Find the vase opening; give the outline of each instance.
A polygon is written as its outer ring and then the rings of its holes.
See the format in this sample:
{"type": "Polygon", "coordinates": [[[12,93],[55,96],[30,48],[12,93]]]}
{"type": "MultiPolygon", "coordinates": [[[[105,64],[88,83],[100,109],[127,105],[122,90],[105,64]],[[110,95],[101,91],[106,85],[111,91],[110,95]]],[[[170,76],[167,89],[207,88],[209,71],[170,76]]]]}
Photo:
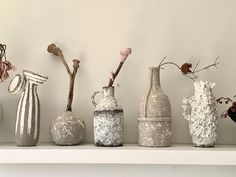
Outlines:
{"type": "Polygon", "coordinates": [[[40,84],[43,84],[48,78],[48,77],[41,75],[35,73],[30,71],[24,70],[23,69],[23,74],[27,80],[30,80],[28,81],[34,84],[38,84],[36,85],[40,84]]]}

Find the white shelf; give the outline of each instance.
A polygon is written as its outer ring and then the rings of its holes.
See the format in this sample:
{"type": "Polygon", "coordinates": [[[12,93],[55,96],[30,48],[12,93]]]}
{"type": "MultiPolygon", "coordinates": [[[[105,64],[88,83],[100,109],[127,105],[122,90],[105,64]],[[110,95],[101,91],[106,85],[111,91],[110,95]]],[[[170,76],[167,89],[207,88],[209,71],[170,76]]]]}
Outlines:
{"type": "Polygon", "coordinates": [[[127,144],[122,147],[97,147],[91,144],[88,144],[76,146],[57,146],[50,144],[40,144],[34,147],[18,147],[11,143],[7,144],[0,144],[0,163],[8,164],[11,163],[34,163],[57,164],[130,164],[164,164],[187,165],[236,165],[236,145],[231,146],[227,145],[216,146],[213,148],[197,148],[190,145],[173,145],[172,147],[158,148],[147,148],[131,144],[127,144]]]}

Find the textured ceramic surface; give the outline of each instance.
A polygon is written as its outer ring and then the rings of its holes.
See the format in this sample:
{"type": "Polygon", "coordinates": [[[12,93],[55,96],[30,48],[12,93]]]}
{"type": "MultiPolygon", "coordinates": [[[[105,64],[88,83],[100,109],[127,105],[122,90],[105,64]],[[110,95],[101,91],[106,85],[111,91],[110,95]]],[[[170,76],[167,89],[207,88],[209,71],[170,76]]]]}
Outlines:
{"type": "Polygon", "coordinates": [[[94,113],[94,141],[95,145],[100,146],[122,146],[123,144],[124,121],[123,110],[121,106],[118,103],[114,96],[114,87],[104,87],[102,91],[100,92],[95,92],[95,93],[92,97],[92,101],[96,107],[94,113]],[[94,100],[94,96],[98,93],[102,93],[104,97],[100,100],[99,104],[96,104],[94,100]]]}
{"type": "Polygon", "coordinates": [[[52,139],[53,139],[53,142],[58,145],[76,145],[80,144],[83,139],[84,139],[86,127],[85,124],[85,122],[76,115],[69,111],[65,111],[54,120],[52,122],[50,130],[52,139]]]}
{"type": "Polygon", "coordinates": [[[22,92],[21,95],[20,99],[18,103],[16,123],[15,130],[15,136],[16,144],[19,146],[33,146],[37,144],[39,139],[40,127],[40,104],[37,92],[37,88],[38,84],[43,84],[48,78],[44,76],[28,71],[23,71],[23,77],[19,75],[16,75],[11,82],[9,86],[9,92],[13,94],[19,93],[22,92]]]}
{"type": "Polygon", "coordinates": [[[171,145],[171,107],[170,102],[167,96],[163,92],[160,85],[159,73],[160,71],[159,67],[149,67],[149,86],[146,94],[143,96],[139,106],[138,119],[138,141],[139,145],[143,146],[152,147],[163,147],[171,145]]]}
{"type": "Polygon", "coordinates": [[[194,83],[195,91],[194,96],[188,98],[184,98],[183,101],[183,105],[182,107],[184,111],[183,115],[185,119],[189,121],[189,127],[190,133],[192,137],[193,144],[198,147],[212,147],[216,141],[217,137],[217,119],[218,119],[216,107],[216,103],[215,98],[212,93],[212,89],[215,85],[216,84],[212,83],[200,81],[194,83]]]}

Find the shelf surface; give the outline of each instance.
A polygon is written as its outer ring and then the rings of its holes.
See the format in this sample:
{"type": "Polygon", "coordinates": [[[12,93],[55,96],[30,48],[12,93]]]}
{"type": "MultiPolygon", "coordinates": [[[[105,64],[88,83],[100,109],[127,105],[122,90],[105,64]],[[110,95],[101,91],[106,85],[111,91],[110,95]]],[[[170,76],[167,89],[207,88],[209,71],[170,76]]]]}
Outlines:
{"type": "Polygon", "coordinates": [[[63,164],[136,164],[157,164],[190,165],[236,165],[236,145],[218,145],[212,148],[198,148],[191,145],[175,144],[170,147],[156,148],[141,147],[135,144],[127,144],[122,147],[98,147],[91,144],[85,144],[77,146],[58,146],[47,143],[40,143],[39,145],[32,147],[18,147],[11,143],[2,143],[0,146],[0,163],[30,163],[63,164]]]}

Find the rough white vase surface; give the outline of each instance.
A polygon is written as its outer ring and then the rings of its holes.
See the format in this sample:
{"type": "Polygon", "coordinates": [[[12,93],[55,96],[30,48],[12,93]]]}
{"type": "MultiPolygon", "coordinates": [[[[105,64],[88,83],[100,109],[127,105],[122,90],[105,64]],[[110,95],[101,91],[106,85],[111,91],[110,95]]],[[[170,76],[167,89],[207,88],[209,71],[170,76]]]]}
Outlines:
{"type": "Polygon", "coordinates": [[[65,111],[56,118],[58,119],[53,120],[51,126],[51,130],[50,128],[52,138],[54,143],[58,145],[62,145],[67,146],[72,145],[76,145],[80,144],[83,139],[85,135],[86,125],[85,127],[85,122],[78,116],[74,114],[70,111],[65,111]]]}
{"type": "Polygon", "coordinates": [[[189,121],[189,126],[190,134],[192,137],[193,144],[198,147],[212,147],[216,141],[217,137],[217,119],[218,119],[216,107],[216,101],[214,96],[212,92],[213,87],[214,89],[215,83],[211,83],[206,81],[198,81],[194,82],[194,86],[195,90],[194,95],[188,98],[184,98],[182,107],[184,112],[183,113],[183,117],[187,120],[189,121]]]}

